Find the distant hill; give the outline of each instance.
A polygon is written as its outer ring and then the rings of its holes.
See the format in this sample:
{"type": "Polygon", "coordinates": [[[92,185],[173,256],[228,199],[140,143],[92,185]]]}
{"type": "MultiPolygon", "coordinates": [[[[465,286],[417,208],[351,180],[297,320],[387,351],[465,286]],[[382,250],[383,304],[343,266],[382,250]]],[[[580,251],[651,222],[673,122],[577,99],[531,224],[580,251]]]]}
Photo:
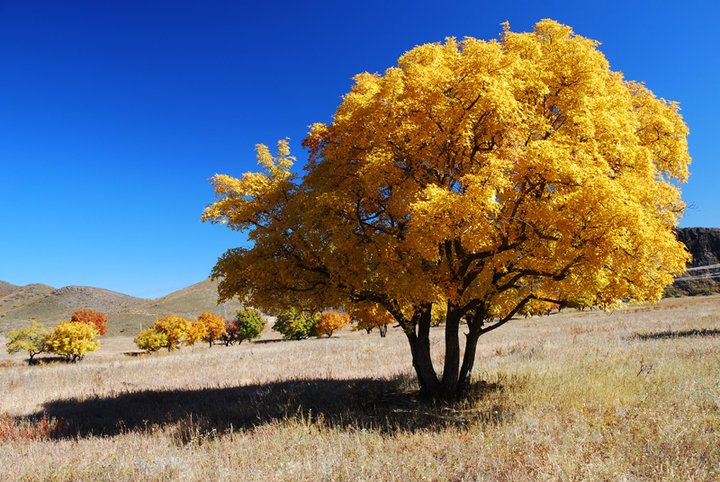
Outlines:
{"type": "MultiPolygon", "coordinates": [[[[20,287],[0,280],[0,334],[24,324],[33,318],[46,325],[51,326],[62,320],[69,319],[73,312],[80,309],[91,309],[105,313],[109,317],[108,334],[133,334],[139,331],[139,327],[148,327],[157,317],[169,314],[177,314],[190,318],[194,318],[204,311],[218,313],[217,296],[217,284],[208,279],[155,300],[139,298],[100,288],[77,286],[69,286],[58,289],[43,284],[33,284],[20,287]]],[[[241,304],[237,302],[228,302],[225,307],[228,317],[232,317],[241,304]]]]}

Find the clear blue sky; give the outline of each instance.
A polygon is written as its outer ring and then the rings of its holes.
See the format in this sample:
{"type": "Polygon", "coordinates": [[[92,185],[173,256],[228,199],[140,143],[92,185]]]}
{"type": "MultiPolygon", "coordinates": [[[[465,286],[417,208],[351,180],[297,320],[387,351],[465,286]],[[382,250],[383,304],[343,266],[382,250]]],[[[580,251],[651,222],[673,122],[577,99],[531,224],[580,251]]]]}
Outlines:
{"type": "Polygon", "coordinates": [[[201,211],[214,197],[207,179],[218,172],[237,176],[256,167],[253,145],[288,137],[301,165],[307,157],[299,145],[311,122],[328,122],[358,71],[382,72],[415,45],[456,37],[497,38],[506,19],[514,31],[527,31],[541,18],[551,18],[572,26],[579,35],[599,40],[613,70],[621,70],[627,78],[642,81],[659,96],[679,102],[690,129],[691,180],[682,190],[690,208],[680,225],[720,227],[720,196],[717,146],[720,109],[720,1],[665,1],[661,0],[588,2],[520,1],[274,1],[0,0],[0,279],[19,285],[40,282],[57,287],[74,284],[101,287],[143,297],[157,297],[204,279],[224,250],[244,244],[244,237],[223,227],[200,223],[201,211]]]}

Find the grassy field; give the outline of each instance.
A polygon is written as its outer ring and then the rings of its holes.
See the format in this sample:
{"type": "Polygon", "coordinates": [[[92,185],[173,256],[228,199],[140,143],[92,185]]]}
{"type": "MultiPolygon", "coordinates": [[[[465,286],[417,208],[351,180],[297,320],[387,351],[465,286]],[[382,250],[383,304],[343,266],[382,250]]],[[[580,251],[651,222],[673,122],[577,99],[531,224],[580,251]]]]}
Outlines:
{"type": "MultiPolygon", "coordinates": [[[[516,321],[482,338],[477,353],[474,399],[456,407],[431,406],[415,398],[409,351],[403,333],[392,329],[386,338],[347,330],[334,338],[294,342],[273,340],[267,333],[263,342],[230,347],[198,347],[148,356],[128,356],[135,349],[129,337],[102,338],[102,348],[77,365],[26,366],[21,356],[0,356],[0,459],[0,480],[509,480],[720,480],[720,296],[663,300],[659,305],[634,307],[618,312],[572,312],[516,321]]],[[[432,333],[439,363],[443,331],[432,333]]]]}

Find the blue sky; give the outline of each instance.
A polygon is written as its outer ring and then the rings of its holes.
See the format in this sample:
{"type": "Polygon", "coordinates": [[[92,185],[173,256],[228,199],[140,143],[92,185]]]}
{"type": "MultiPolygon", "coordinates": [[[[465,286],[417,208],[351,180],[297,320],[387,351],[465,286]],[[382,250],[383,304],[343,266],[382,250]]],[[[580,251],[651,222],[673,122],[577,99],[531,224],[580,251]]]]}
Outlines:
{"type": "Polygon", "coordinates": [[[682,189],[689,208],[680,226],[720,227],[717,151],[720,76],[719,1],[616,1],[596,2],[374,1],[282,2],[198,1],[0,0],[0,279],[17,285],[39,282],[58,287],[75,284],[101,287],[141,297],[158,297],[204,279],[224,250],[244,244],[244,237],[223,227],[200,223],[201,210],[214,199],[208,180],[215,172],[236,175],[255,168],[255,143],[274,144],[287,136],[301,166],[307,156],[299,145],[312,122],[329,122],[343,94],[348,91],[355,73],[383,71],[415,45],[456,37],[497,38],[506,19],[514,31],[527,31],[540,19],[549,17],[572,26],[577,34],[599,40],[613,70],[622,71],[628,79],[643,81],[659,96],[679,102],[690,129],[691,179],[682,189]]]}

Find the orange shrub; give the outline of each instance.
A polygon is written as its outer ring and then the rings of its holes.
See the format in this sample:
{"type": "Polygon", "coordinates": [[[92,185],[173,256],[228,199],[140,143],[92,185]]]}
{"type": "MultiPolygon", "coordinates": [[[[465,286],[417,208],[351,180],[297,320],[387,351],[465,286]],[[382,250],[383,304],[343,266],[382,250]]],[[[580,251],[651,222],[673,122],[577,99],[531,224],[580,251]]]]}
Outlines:
{"type": "Polygon", "coordinates": [[[342,329],[350,323],[350,316],[346,313],[341,313],[337,311],[328,311],[321,314],[318,322],[315,327],[315,333],[318,338],[324,335],[331,337],[334,332],[342,329]]]}
{"type": "Polygon", "coordinates": [[[71,321],[87,323],[95,327],[95,328],[100,335],[104,335],[107,331],[107,325],[108,319],[105,314],[88,309],[83,309],[73,313],[71,317],[71,321]]]}

